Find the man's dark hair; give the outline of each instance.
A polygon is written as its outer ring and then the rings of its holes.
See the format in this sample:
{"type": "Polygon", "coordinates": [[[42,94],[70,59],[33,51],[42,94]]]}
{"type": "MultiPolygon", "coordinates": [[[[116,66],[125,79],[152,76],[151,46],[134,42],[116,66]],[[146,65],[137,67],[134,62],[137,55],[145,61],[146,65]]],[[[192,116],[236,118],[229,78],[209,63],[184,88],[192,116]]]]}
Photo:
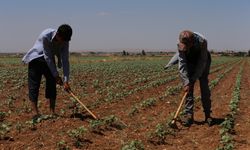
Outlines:
{"type": "Polygon", "coordinates": [[[63,24],[61,25],[60,25],[57,31],[57,34],[62,37],[64,41],[70,41],[71,40],[72,32],[72,28],[67,24],[63,24]]]}

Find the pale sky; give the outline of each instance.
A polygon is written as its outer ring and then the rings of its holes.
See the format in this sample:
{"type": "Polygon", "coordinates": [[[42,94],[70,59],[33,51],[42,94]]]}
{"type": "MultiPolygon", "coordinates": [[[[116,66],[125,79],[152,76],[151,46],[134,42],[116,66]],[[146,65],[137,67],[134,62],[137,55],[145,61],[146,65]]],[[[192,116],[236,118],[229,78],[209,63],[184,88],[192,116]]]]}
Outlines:
{"type": "Polygon", "coordinates": [[[167,49],[176,50],[178,35],[181,30],[187,29],[201,33],[208,39],[208,49],[226,50],[224,49],[235,50],[250,50],[250,0],[1,0],[0,7],[0,52],[26,52],[32,47],[39,34],[46,28],[56,28],[60,25],[66,23],[71,25],[73,29],[73,36],[70,45],[70,51],[85,51],[90,50],[94,51],[107,50],[136,49],[142,49],[165,50],[167,49]]]}

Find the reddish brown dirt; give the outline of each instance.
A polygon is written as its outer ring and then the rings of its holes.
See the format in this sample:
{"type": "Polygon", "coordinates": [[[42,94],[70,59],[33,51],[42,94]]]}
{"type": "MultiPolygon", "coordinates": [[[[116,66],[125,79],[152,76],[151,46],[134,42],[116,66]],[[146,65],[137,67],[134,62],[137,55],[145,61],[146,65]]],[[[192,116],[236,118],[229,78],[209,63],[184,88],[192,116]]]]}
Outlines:
{"type": "MultiPolygon", "coordinates": [[[[81,149],[101,150],[106,149],[121,149],[122,145],[133,140],[140,140],[143,144],[145,149],[188,149],[216,149],[219,145],[220,137],[219,133],[220,127],[219,125],[229,112],[229,105],[231,98],[231,94],[234,88],[236,76],[239,71],[239,65],[233,65],[233,69],[223,77],[211,92],[212,106],[212,115],[217,121],[215,125],[210,127],[203,123],[204,117],[200,102],[196,103],[195,108],[195,123],[189,128],[183,127],[178,123],[179,130],[176,131],[174,135],[168,135],[165,144],[155,145],[148,141],[148,134],[156,129],[156,125],[160,123],[164,123],[171,113],[175,112],[182,95],[178,94],[165,97],[164,100],[157,100],[156,105],[145,109],[140,108],[138,113],[133,116],[129,116],[132,106],[138,106],[142,101],[152,97],[159,97],[164,95],[167,87],[179,84],[180,80],[175,80],[155,88],[151,88],[132,94],[121,100],[110,103],[102,103],[91,109],[99,118],[111,115],[116,115],[127,126],[123,129],[118,129],[113,127],[103,130],[101,134],[97,134],[90,131],[89,124],[90,119],[86,111],[82,111],[82,119],[78,118],[71,118],[72,109],[68,109],[68,105],[71,104],[68,94],[59,91],[57,106],[57,110],[60,115],[59,119],[51,119],[43,121],[34,127],[27,127],[25,122],[30,120],[32,113],[23,109],[23,105],[28,103],[27,90],[27,84],[17,92],[16,100],[11,114],[6,117],[4,121],[13,123],[12,130],[5,136],[14,138],[7,140],[0,140],[0,148],[5,149],[55,149],[59,148],[58,143],[64,141],[64,146],[72,149],[76,149],[75,142],[76,140],[68,135],[68,131],[83,126],[89,130],[84,136],[81,149]],[[22,123],[22,127],[16,126],[17,122],[22,123]],[[18,108],[22,108],[20,113],[15,110],[18,108]],[[61,114],[60,111],[65,109],[65,113],[61,114]]],[[[249,147],[249,121],[248,102],[249,90],[249,64],[245,59],[244,66],[241,93],[240,111],[237,116],[235,129],[237,133],[235,137],[235,144],[238,149],[248,149],[249,147]]],[[[44,98],[43,87],[40,93],[41,103],[39,108],[43,114],[49,114],[48,105],[44,98]]],[[[209,76],[210,81],[214,79],[220,74],[224,72],[228,65],[225,65],[225,68],[220,71],[214,73],[209,76]]],[[[91,104],[95,100],[88,96],[84,101],[85,104],[91,104]]],[[[9,110],[7,106],[3,104],[0,111],[8,112],[9,110]]],[[[195,88],[195,95],[199,96],[198,82],[195,88]]],[[[7,99],[6,93],[1,93],[0,98],[7,99]]]]}

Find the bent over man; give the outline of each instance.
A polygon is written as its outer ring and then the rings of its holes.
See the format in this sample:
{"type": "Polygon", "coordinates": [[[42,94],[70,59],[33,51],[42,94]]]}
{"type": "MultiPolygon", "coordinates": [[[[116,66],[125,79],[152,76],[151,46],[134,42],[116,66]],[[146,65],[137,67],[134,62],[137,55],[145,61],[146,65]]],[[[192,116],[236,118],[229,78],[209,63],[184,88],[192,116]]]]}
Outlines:
{"type": "Polygon", "coordinates": [[[211,106],[210,91],[208,83],[208,78],[210,67],[211,61],[211,57],[209,52],[207,48],[207,41],[204,36],[199,33],[194,32],[187,30],[183,30],[179,35],[179,41],[177,45],[178,49],[177,53],[176,53],[165,67],[165,69],[179,62],[179,70],[180,76],[183,82],[184,87],[184,91],[188,93],[186,99],[184,112],[184,116],[182,122],[184,126],[190,126],[193,122],[193,118],[194,98],[193,94],[194,90],[194,85],[197,79],[200,81],[201,99],[203,108],[205,115],[205,121],[210,127],[212,124],[212,119],[210,115],[211,111],[211,106]]]}
{"type": "Polygon", "coordinates": [[[37,105],[38,101],[38,97],[41,80],[42,75],[44,75],[46,79],[46,85],[45,96],[50,102],[50,110],[52,114],[55,114],[56,89],[56,84],[63,85],[66,91],[70,90],[69,82],[69,41],[71,40],[72,32],[72,28],[66,24],[62,24],[57,30],[49,28],[43,31],[39,36],[34,45],[26,54],[21,61],[28,64],[28,78],[29,98],[32,104],[35,114],[34,118],[40,117],[40,114],[37,105]],[[63,82],[58,72],[56,66],[56,61],[55,57],[57,57],[58,67],[63,67],[63,75],[64,73],[63,82]]]}

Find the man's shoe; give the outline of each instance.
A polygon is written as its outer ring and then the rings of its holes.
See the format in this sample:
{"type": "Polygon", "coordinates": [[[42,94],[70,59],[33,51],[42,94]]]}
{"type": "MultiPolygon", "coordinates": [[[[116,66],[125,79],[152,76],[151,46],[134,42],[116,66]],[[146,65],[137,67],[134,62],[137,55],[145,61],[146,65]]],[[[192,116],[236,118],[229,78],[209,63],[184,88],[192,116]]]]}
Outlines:
{"type": "Polygon", "coordinates": [[[38,120],[43,116],[41,114],[37,114],[32,117],[32,121],[35,123],[40,122],[38,120]]]}
{"type": "Polygon", "coordinates": [[[193,115],[191,114],[185,114],[181,120],[183,126],[188,127],[190,127],[193,123],[193,115]]]}
{"type": "Polygon", "coordinates": [[[213,118],[209,116],[210,117],[206,117],[205,119],[205,123],[207,123],[210,128],[213,124],[213,118]]]}

